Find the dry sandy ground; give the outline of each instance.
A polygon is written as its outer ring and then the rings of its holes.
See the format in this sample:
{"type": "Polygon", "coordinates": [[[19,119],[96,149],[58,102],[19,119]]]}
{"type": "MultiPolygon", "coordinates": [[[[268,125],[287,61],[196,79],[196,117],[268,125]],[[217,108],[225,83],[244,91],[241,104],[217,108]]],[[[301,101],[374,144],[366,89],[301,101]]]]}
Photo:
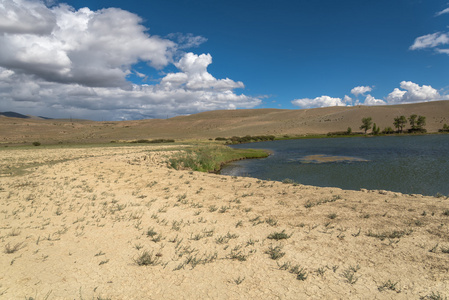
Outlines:
{"type": "Polygon", "coordinates": [[[7,148],[0,151],[0,229],[0,299],[7,299],[133,299],[414,299],[449,296],[449,200],[444,197],[427,197],[380,191],[347,191],[336,188],[324,188],[168,169],[164,162],[171,149],[160,146],[135,146],[137,147],[48,149],[40,148],[16,150],[7,148]],[[141,266],[136,262],[147,251],[150,265],[141,266]]]}
{"type": "MultiPolygon", "coordinates": [[[[433,101],[424,103],[378,106],[332,107],[309,109],[288,110],[282,109],[255,109],[212,111],[187,116],[183,116],[167,119],[154,119],[131,121],[103,122],[72,120],[41,120],[0,117],[0,144],[30,144],[38,140],[42,144],[75,143],[103,143],[118,140],[159,139],[174,139],[178,140],[193,139],[210,139],[208,138],[254,135],[294,136],[312,134],[325,134],[329,132],[344,131],[349,127],[355,132],[360,131],[361,119],[365,117],[372,117],[374,123],[382,130],[389,126],[394,129],[393,122],[395,117],[403,115],[408,117],[413,114],[421,115],[426,117],[426,129],[430,132],[437,132],[445,124],[449,124],[449,101],[433,101]]],[[[404,129],[409,128],[408,124],[404,129]]]]}

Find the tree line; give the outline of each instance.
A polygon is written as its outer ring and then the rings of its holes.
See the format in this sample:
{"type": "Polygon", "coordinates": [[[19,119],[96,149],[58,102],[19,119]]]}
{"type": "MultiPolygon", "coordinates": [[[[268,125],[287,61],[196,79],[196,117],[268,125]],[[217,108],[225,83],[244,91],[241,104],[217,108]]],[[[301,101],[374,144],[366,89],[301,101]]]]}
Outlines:
{"type": "MultiPolygon", "coordinates": [[[[426,124],[426,117],[420,115],[412,114],[407,119],[404,115],[394,118],[393,126],[396,128],[397,133],[404,133],[404,128],[409,122],[410,128],[406,131],[409,133],[424,133],[428,131],[424,127],[426,124]]],[[[372,129],[372,134],[376,135],[380,133],[380,128],[373,122],[371,117],[362,118],[362,124],[360,128],[366,135],[368,130],[372,129]]],[[[391,127],[387,127],[381,132],[384,134],[390,134],[395,132],[391,127]]]]}

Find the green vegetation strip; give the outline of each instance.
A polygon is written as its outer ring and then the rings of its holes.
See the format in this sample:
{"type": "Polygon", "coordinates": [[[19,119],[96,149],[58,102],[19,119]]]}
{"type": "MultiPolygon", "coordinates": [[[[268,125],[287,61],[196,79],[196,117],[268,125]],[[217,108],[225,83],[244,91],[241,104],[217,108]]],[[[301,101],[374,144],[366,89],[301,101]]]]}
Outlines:
{"type": "Polygon", "coordinates": [[[222,145],[205,145],[184,150],[175,154],[169,158],[168,163],[170,167],[179,170],[189,170],[207,172],[218,172],[224,164],[229,162],[243,159],[262,158],[269,156],[269,154],[266,150],[252,149],[235,149],[222,145]]]}

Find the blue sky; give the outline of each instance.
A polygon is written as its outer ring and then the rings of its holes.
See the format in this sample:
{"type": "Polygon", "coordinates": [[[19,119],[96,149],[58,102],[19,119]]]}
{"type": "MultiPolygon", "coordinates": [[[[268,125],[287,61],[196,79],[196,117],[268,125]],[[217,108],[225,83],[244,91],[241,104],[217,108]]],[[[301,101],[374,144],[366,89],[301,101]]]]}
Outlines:
{"type": "Polygon", "coordinates": [[[0,13],[7,21],[0,25],[0,111],[10,110],[53,117],[75,116],[99,120],[135,119],[181,115],[216,109],[263,108],[281,108],[292,109],[339,105],[383,105],[449,99],[449,1],[396,0],[392,1],[281,0],[237,1],[194,0],[104,1],[50,1],[0,0],[0,13]],[[32,50],[22,50],[28,45],[35,45],[32,50]]]}

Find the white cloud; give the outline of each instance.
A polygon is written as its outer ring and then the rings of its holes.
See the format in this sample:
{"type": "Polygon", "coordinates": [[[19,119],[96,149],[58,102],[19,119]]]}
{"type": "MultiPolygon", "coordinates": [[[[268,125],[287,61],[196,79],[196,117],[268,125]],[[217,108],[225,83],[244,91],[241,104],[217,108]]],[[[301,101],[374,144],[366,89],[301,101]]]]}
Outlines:
{"type": "Polygon", "coordinates": [[[347,95],[345,95],[343,100],[345,104],[346,103],[348,105],[350,105],[352,103],[353,99],[347,95]]]}
{"type": "Polygon", "coordinates": [[[412,50],[422,49],[427,48],[432,48],[436,47],[440,45],[449,44],[449,35],[446,33],[436,32],[438,33],[429,34],[416,38],[414,44],[409,48],[412,50]]]}
{"type": "Polygon", "coordinates": [[[449,13],[449,8],[447,8],[441,11],[436,13],[436,16],[439,16],[443,14],[449,13]]]}
{"type": "MultiPolygon", "coordinates": [[[[298,99],[291,101],[292,104],[301,108],[311,108],[320,107],[339,106],[366,105],[370,106],[379,105],[390,105],[406,103],[421,102],[441,100],[449,100],[449,95],[440,94],[436,89],[429,85],[419,85],[410,81],[402,81],[400,84],[400,88],[396,88],[383,99],[378,99],[370,94],[368,94],[363,102],[357,99],[353,99],[346,94],[343,99],[339,98],[335,98],[328,96],[324,96],[313,98],[314,99],[306,98],[298,99]]],[[[372,88],[359,86],[352,89],[351,93],[357,95],[365,93],[372,88]]]]}
{"type": "Polygon", "coordinates": [[[372,106],[377,105],[386,105],[386,102],[384,100],[378,99],[377,99],[369,94],[365,97],[364,105],[372,106]]]}
{"type": "Polygon", "coordinates": [[[444,54],[448,54],[449,56],[449,49],[436,49],[436,52],[439,53],[444,54]]]}
{"type": "Polygon", "coordinates": [[[140,17],[127,11],[115,8],[104,9],[96,12],[84,8],[77,11],[66,5],[49,8],[39,2],[32,2],[16,0],[3,0],[4,6],[0,8],[1,14],[5,15],[8,7],[14,5],[30,15],[39,15],[44,21],[28,18],[24,21],[16,19],[12,16],[8,18],[9,25],[7,29],[0,32],[0,42],[2,49],[0,56],[0,66],[27,74],[33,75],[48,81],[64,83],[76,83],[89,86],[107,86],[111,87],[120,86],[125,87],[130,85],[125,78],[130,72],[131,66],[139,61],[145,61],[156,68],[163,68],[171,62],[174,49],[176,45],[172,41],[147,34],[146,28],[142,26],[140,17]],[[44,23],[46,30],[36,33],[32,31],[22,32],[22,28],[33,27],[36,21],[38,29],[40,23],[44,23]]]}
{"type": "Polygon", "coordinates": [[[352,89],[351,92],[353,94],[357,97],[360,95],[364,95],[365,93],[373,91],[371,90],[373,89],[369,86],[357,86],[352,89]]]}
{"type": "Polygon", "coordinates": [[[424,85],[420,86],[417,84],[410,81],[403,81],[399,84],[401,89],[396,88],[386,97],[386,101],[390,104],[408,103],[415,102],[419,102],[449,99],[449,95],[440,95],[440,93],[429,85],[424,85]]]}
{"type": "Polygon", "coordinates": [[[182,53],[180,49],[197,46],[206,41],[204,37],[178,34],[173,36],[178,42],[148,34],[148,30],[143,25],[140,17],[122,9],[112,8],[93,11],[87,8],[76,10],[65,4],[49,7],[38,1],[16,0],[1,0],[0,5],[0,87],[1,109],[13,110],[17,109],[24,113],[47,115],[55,117],[66,116],[69,110],[76,117],[99,119],[132,119],[146,117],[161,117],[193,113],[214,109],[253,108],[261,103],[260,97],[253,97],[235,94],[234,89],[244,88],[244,83],[227,78],[218,80],[206,70],[212,62],[212,55],[206,54],[182,53]],[[145,74],[135,71],[132,67],[139,62],[145,62],[153,68],[160,69],[172,64],[178,68],[180,72],[168,73],[155,85],[137,85],[127,81],[127,76],[133,73],[139,78],[146,78],[145,74]]]}
{"type": "Polygon", "coordinates": [[[212,56],[209,54],[205,54],[197,55],[193,53],[187,53],[174,65],[183,72],[177,73],[171,73],[162,79],[162,84],[168,84],[171,86],[181,86],[193,90],[211,89],[218,90],[231,90],[237,88],[244,88],[244,84],[241,82],[236,82],[228,78],[219,80],[215,79],[211,74],[207,72],[207,68],[212,62],[212,56]]]}
{"type": "Polygon", "coordinates": [[[343,102],[341,98],[333,98],[329,96],[323,95],[324,96],[314,98],[314,99],[305,98],[301,99],[296,99],[290,102],[294,105],[302,108],[325,107],[332,106],[346,106],[344,102],[343,102]]]}
{"type": "Polygon", "coordinates": [[[17,0],[2,0],[0,4],[0,32],[12,34],[22,33],[23,34],[50,34],[56,23],[56,19],[54,15],[43,3],[35,1],[17,0]]]}
{"type": "MultiPolygon", "coordinates": [[[[442,49],[438,47],[440,46],[449,44],[449,32],[435,32],[435,33],[424,35],[416,38],[413,44],[409,48],[410,50],[433,49],[436,53],[445,54],[449,54],[449,49],[445,48],[442,49]]],[[[449,13],[449,7],[443,10],[436,13],[435,16],[440,16],[449,13]]]]}
{"type": "Polygon", "coordinates": [[[177,42],[178,48],[179,49],[183,49],[197,47],[206,42],[207,38],[200,36],[195,36],[191,33],[186,34],[178,33],[172,33],[166,36],[168,37],[168,38],[177,42]]]}
{"type": "MultiPolygon", "coordinates": [[[[34,110],[34,114],[52,117],[65,116],[67,111],[72,112],[73,116],[94,119],[126,119],[155,118],[196,113],[208,110],[244,108],[252,108],[262,103],[260,98],[237,94],[233,92],[233,87],[243,87],[242,83],[235,82],[229,79],[217,79],[207,72],[205,63],[204,68],[195,69],[195,59],[190,65],[181,59],[187,65],[183,66],[185,72],[170,73],[165,76],[158,85],[142,85],[132,84],[130,89],[123,89],[119,87],[90,87],[77,84],[63,84],[45,81],[26,74],[16,74],[12,71],[0,68],[0,98],[3,99],[0,108],[8,106],[19,109],[24,107],[24,102],[28,103],[27,109],[34,110]]],[[[183,58],[194,56],[201,61],[200,56],[188,52],[183,58]]]]}

